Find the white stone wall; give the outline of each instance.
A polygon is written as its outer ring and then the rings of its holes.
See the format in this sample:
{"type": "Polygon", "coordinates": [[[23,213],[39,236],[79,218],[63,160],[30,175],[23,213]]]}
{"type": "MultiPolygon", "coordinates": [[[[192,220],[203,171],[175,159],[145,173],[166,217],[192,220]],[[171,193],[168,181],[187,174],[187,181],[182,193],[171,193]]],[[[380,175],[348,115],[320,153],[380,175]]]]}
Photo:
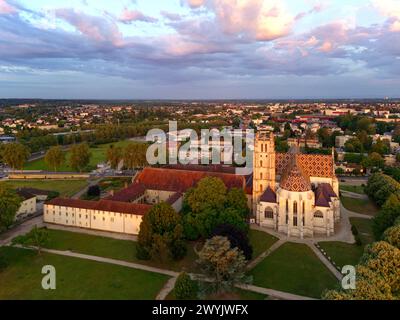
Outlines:
{"type": "Polygon", "coordinates": [[[36,211],[36,197],[33,197],[33,198],[25,200],[21,203],[20,207],[16,214],[16,219],[21,219],[25,217],[30,214],[34,214],[36,211]]]}
{"type": "Polygon", "coordinates": [[[63,207],[46,204],[44,207],[44,221],[48,223],[52,223],[67,226],[77,227],[105,231],[138,235],[140,228],[140,224],[142,221],[142,215],[117,213],[105,211],[63,207]]]}

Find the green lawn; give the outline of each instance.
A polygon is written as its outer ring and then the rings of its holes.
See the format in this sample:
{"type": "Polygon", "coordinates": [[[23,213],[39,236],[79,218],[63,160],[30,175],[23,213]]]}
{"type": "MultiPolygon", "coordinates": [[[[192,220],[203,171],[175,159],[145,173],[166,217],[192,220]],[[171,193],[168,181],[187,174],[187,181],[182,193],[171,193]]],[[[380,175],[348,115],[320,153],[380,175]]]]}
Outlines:
{"type": "Polygon", "coordinates": [[[192,272],[195,268],[195,261],[197,258],[194,248],[197,243],[189,243],[188,248],[188,252],[185,258],[180,261],[169,261],[164,263],[155,261],[144,261],[136,258],[136,244],[134,241],[114,239],[110,238],[59,230],[54,230],[48,229],[50,238],[46,247],[52,249],[64,251],[68,250],[74,252],[109,258],[134,262],[156,267],[178,271],[184,270],[192,272]]]}
{"type": "MultiPolygon", "coordinates": [[[[125,140],[119,142],[101,145],[95,147],[91,147],[90,150],[92,155],[90,161],[89,168],[88,166],[87,171],[91,171],[97,167],[97,164],[102,163],[106,161],[106,152],[109,146],[111,145],[124,147],[131,141],[125,140]]],[[[24,167],[25,170],[37,170],[54,171],[54,168],[48,167],[43,158],[38,160],[26,163],[24,167]]],[[[66,153],[66,159],[65,163],[62,167],[57,170],[63,172],[68,172],[75,171],[68,165],[70,154],[69,150],[66,153]]]]}
{"type": "Polygon", "coordinates": [[[368,219],[356,218],[350,218],[350,222],[356,226],[358,230],[362,244],[361,247],[355,244],[351,244],[340,242],[320,242],[319,244],[321,248],[325,250],[335,263],[341,268],[345,265],[357,265],[364,251],[365,245],[369,244],[374,242],[374,238],[372,230],[372,221],[368,219]]]}
{"type": "Polygon", "coordinates": [[[326,289],[333,289],[337,283],[337,280],[334,276],[323,264],[308,246],[303,244],[289,243],[285,243],[279,248],[257,265],[250,273],[254,278],[253,284],[259,286],[283,291],[295,294],[317,298],[320,298],[322,293],[326,289]]]}
{"type": "Polygon", "coordinates": [[[349,210],[357,213],[374,216],[378,213],[379,209],[378,208],[371,200],[363,199],[359,199],[342,196],[340,197],[341,201],[344,207],[349,210]]]}
{"type": "Polygon", "coordinates": [[[253,248],[253,258],[256,258],[262,253],[269,249],[278,239],[275,237],[264,232],[256,230],[250,230],[249,233],[249,240],[253,248]]]}
{"type": "Polygon", "coordinates": [[[347,185],[340,185],[340,190],[347,191],[360,194],[365,194],[363,186],[347,185]]]}
{"type": "Polygon", "coordinates": [[[9,247],[1,247],[0,251],[5,257],[9,265],[4,271],[0,272],[0,300],[10,299],[39,300],[65,299],[80,300],[110,299],[117,300],[153,300],[169,278],[163,275],[129,268],[80,259],[43,253],[40,257],[33,251],[9,247]],[[41,283],[43,277],[41,270],[44,265],[53,265],[56,269],[56,290],[42,290],[41,283]]]}
{"type": "Polygon", "coordinates": [[[27,180],[10,180],[3,182],[13,188],[19,188],[26,187],[39,189],[49,191],[56,191],[60,193],[60,196],[69,197],[75,194],[84,188],[88,183],[86,180],[27,180]]]}

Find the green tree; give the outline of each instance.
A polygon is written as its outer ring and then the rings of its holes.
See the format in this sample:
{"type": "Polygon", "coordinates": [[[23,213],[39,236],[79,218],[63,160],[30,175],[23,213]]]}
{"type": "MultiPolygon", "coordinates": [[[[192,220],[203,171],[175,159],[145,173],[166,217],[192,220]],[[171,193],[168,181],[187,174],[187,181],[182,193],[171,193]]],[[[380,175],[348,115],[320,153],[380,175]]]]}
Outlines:
{"type": "Polygon", "coordinates": [[[146,166],[148,164],[147,161],[146,156],[147,148],[147,144],[139,143],[129,143],[125,148],[123,154],[123,158],[125,167],[129,169],[141,168],[146,166]]]}
{"type": "Polygon", "coordinates": [[[400,250],[386,242],[382,241],[368,246],[356,269],[356,289],[352,290],[343,290],[343,289],[328,291],[324,296],[325,299],[336,300],[396,300],[400,298],[400,250]]]}
{"type": "Polygon", "coordinates": [[[40,256],[42,248],[48,243],[49,239],[49,234],[47,229],[43,228],[38,228],[36,225],[30,232],[28,235],[30,244],[36,247],[38,253],[40,256]]]}
{"type": "Polygon", "coordinates": [[[71,147],[70,154],[69,164],[73,169],[78,171],[81,172],[88,166],[90,162],[91,154],[90,149],[87,143],[82,143],[80,144],[74,145],[71,147]]]}
{"type": "Polygon", "coordinates": [[[247,218],[249,213],[249,210],[247,197],[243,189],[236,188],[232,188],[232,189],[228,191],[226,199],[226,207],[231,207],[236,209],[239,214],[243,216],[243,218],[247,218]]]}
{"type": "Polygon", "coordinates": [[[116,169],[117,169],[118,166],[120,162],[123,158],[123,148],[122,148],[118,146],[110,145],[108,149],[107,150],[107,155],[106,153],[107,160],[110,164],[111,168],[116,169]]]}
{"type": "Polygon", "coordinates": [[[207,209],[214,209],[221,210],[224,206],[226,199],[226,192],[227,190],[225,185],[221,179],[213,177],[206,177],[200,181],[195,189],[189,194],[187,198],[187,202],[194,213],[199,213],[207,209]]]}
{"type": "Polygon", "coordinates": [[[392,194],[383,206],[379,213],[374,217],[373,222],[373,229],[376,239],[380,239],[387,228],[393,226],[397,218],[400,217],[400,202],[398,197],[396,194],[392,194]]]}
{"type": "Polygon", "coordinates": [[[400,225],[394,225],[394,226],[386,230],[383,237],[384,241],[388,242],[388,243],[397,248],[400,249],[400,225]]]}
{"type": "Polygon", "coordinates": [[[184,272],[183,272],[181,273],[180,273],[176,281],[174,288],[174,294],[176,299],[179,300],[194,300],[197,298],[198,290],[198,286],[196,281],[192,280],[188,274],[184,272]]]}
{"type": "Polygon", "coordinates": [[[48,166],[54,169],[54,171],[55,171],[63,165],[65,161],[65,154],[61,148],[60,146],[55,146],[50,148],[47,152],[45,156],[45,161],[48,166]]]}
{"type": "Polygon", "coordinates": [[[15,191],[10,188],[4,183],[0,183],[0,231],[3,231],[7,229],[12,225],[15,220],[16,214],[20,207],[22,200],[15,191]]]}
{"type": "Polygon", "coordinates": [[[151,259],[164,261],[169,258],[176,260],[182,259],[186,253],[186,245],[183,239],[183,232],[182,219],[180,214],[176,213],[174,209],[168,204],[163,202],[152,207],[150,211],[145,215],[141,224],[138,237],[137,250],[137,255],[139,259],[151,259]]]}
{"type": "Polygon", "coordinates": [[[364,167],[369,169],[374,168],[383,168],[385,163],[385,161],[381,155],[379,153],[373,152],[367,157],[362,160],[361,165],[364,167]]]}
{"type": "Polygon", "coordinates": [[[202,288],[203,294],[208,293],[215,293],[217,294],[232,291],[237,284],[249,283],[251,279],[247,277],[245,273],[246,261],[242,252],[237,248],[231,248],[230,242],[226,237],[216,236],[206,241],[203,247],[198,254],[199,258],[197,262],[201,270],[204,277],[210,281],[202,282],[202,288]]]}
{"type": "Polygon", "coordinates": [[[390,152],[390,148],[387,143],[386,141],[387,140],[383,141],[379,138],[376,142],[376,143],[372,145],[372,152],[378,153],[379,154],[383,156],[384,155],[389,153],[390,152]]]}
{"type": "Polygon", "coordinates": [[[29,148],[19,143],[9,143],[11,144],[6,144],[3,148],[2,152],[2,156],[3,162],[13,169],[16,170],[22,170],[25,163],[29,158],[30,157],[30,153],[29,148]]]}

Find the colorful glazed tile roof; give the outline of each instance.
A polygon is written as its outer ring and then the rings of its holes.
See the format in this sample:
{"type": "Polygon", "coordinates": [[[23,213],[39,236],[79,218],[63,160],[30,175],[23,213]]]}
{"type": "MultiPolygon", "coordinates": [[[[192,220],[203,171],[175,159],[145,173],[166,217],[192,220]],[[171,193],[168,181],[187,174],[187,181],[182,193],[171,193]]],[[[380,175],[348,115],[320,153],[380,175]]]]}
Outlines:
{"type": "Polygon", "coordinates": [[[291,154],[291,159],[287,167],[286,171],[283,172],[280,184],[281,188],[288,191],[299,192],[305,192],[311,190],[311,185],[310,178],[298,164],[298,156],[300,155],[295,154],[291,154]]]}

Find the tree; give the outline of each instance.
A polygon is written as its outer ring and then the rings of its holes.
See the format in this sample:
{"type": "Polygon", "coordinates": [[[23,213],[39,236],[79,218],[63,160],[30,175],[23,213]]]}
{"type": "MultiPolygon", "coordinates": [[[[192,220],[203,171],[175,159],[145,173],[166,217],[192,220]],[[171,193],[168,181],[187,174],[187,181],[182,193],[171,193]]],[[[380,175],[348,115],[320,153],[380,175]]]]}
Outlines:
{"type": "Polygon", "coordinates": [[[198,213],[203,211],[206,209],[215,209],[219,210],[223,208],[226,200],[226,192],[227,190],[225,185],[221,179],[213,177],[207,177],[201,180],[200,180],[196,188],[189,194],[187,198],[187,202],[194,213],[198,213]]]}
{"type": "Polygon", "coordinates": [[[373,229],[376,239],[380,239],[385,231],[385,230],[394,225],[397,218],[400,217],[400,200],[396,194],[392,194],[386,202],[382,208],[374,218],[373,221],[373,229]]]}
{"type": "Polygon", "coordinates": [[[6,259],[0,251],[0,273],[8,267],[8,263],[6,259]]]}
{"type": "Polygon", "coordinates": [[[384,240],[393,246],[399,249],[400,249],[400,225],[396,225],[386,230],[383,237],[384,240]]]}
{"type": "Polygon", "coordinates": [[[141,223],[138,237],[137,250],[137,257],[144,260],[151,259],[164,261],[169,258],[176,260],[182,259],[186,253],[186,245],[183,239],[183,234],[182,217],[168,204],[163,202],[152,207],[148,213],[144,217],[141,223]]]}
{"type": "Polygon", "coordinates": [[[229,241],[231,245],[231,248],[238,248],[244,255],[247,260],[252,260],[253,250],[248,237],[246,233],[239,229],[231,225],[227,224],[222,224],[213,229],[211,237],[219,236],[226,237],[229,241]]]}
{"type": "Polygon", "coordinates": [[[148,164],[147,161],[146,157],[147,149],[147,144],[139,143],[129,143],[125,148],[123,154],[124,165],[129,169],[141,168],[146,166],[148,164]]]}
{"type": "Polygon", "coordinates": [[[235,208],[243,217],[244,218],[248,218],[249,211],[248,202],[246,195],[243,189],[236,188],[232,188],[227,194],[226,201],[226,206],[229,207],[235,208]]]}
{"type": "Polygon", "coordinates": [[[87,191],[87,196],[90,197],[100,197],[101,193],[101,190],[99,186],[97,185],[92,185],[94,186],[90,186],[87,191]]]}
{"type": "Polygon", "coordinates": [[[31,245],[35,246],[39,255],[41,254],[41,252],[42,248],[46,245],[49,239],[49,234],[46,228],[38,228],[36,225],[31,231],[28,236],[30,240],[31,245]]]}
{"type": "Polygon", "coordinates": [[[80,172],[81,172],[88,166],[90,162],[91,154],[90,149],[87,143],[80,143],[82,144],[73,145],[70,151],[71,155],[69,161],[72,168],[80,172]]]}
{"type": "Polygon", "coordinates": [[[65,161],[65,155],[63,151],[60,146],[54,146],[56,147],[51,147],[47,152],[45,156],[45,161],[48,166],[54,169],[54,171],[57,171],[58,167],[59,169],[65,161]]]}
{"type": "Polygon", "coordinates": [[[362,160],[361,165],[366,168],[383,168],[385,163],[385,161],[381,155],[379,153],[373,152],[367,157],[362,160]]]}
{"type": "Polygon", "coordinates": [[[237,248],[232,249],[229,240],[225,237],[217,236],[208,240],[198,254],[199,258],[197,262],[201,270],[204,277],[210,281],[202,283],[202,287],[203,295],[205,292],[214,293],[230,292],[234,289],[235,285],[250,282],[250,278],[247,278],[245,274],[246,260],[242,252],[237,248]]]}
{"type": "Polygon", "coordinates": [[[184,272],[180,273],[176,281],[174,288],[174,294],[176,299],[179,300],[194,300],[197,298],[198,288],[197,282],[192,280],[188,274],[184,272]]]}
{"type": "Polygon", "coordinates": [[[3,162],[13,169],[16,170],[22,170],[23,167],[25,163],[29,158],[30,157],[30,153],[29,148],[19,143],[9,143],[4,146],[2,152],[2,156],[3,162]]]}
{"type": "Polygon", "coordinates": [[[329,291],[324,295],[324,299],[339,300],[391,300],[400,298],[400,250],[384,241],[380,241],[366,247],[365,252],[360,261],[360,263],[356,268],[356,289],[352,290],[345,290],[341,289],[337,290],[329,291]]]}
{"type": "Polygon", "coordinates": [[[108,149],[107,150],[107,161],[109,162],[112,169],[116,169],[123,158],[123,148],[118,146],[110,145],[108,149]]]}
{"type": "Polygon", "coordinates": [[[20,207],[22,200],[15,191],[10,188],[4,183],[0,183],[0,231],[3,231],[7,229],[12,225],[15,220],[16,214],[20,207]]]}

